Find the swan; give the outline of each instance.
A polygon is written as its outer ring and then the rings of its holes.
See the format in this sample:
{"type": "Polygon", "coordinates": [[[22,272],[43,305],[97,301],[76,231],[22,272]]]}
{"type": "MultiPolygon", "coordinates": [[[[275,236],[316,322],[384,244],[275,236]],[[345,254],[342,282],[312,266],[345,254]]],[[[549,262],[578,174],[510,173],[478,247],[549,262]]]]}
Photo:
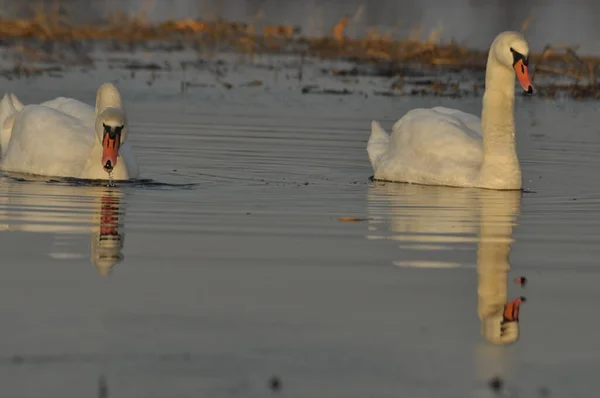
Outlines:
{"type": "Polygon", "coordinates": [[[0,103],[0,169],[4,171],[46,176],[65,177],[99,180],[126,180],[139,177],[139,170],[131,146],[127,140],[128,128],[127,118],[118,89],[113,84],[105,83],[100,86],[97,92],[95,108],[72,98],[59,97],[39,104],[25,105],[12,93],[6,93],[0,103]]]}
{"type": "Polygon", "coordinates": [[[367,147],[368,156],[374,172],[373,178],[377,180],[460,187],[470,187],[500,190],[520,190],[522,186],[521,171],[516,151],[514,121],[515,73],[523,90],[529,94],[534,93],[528,70],[529,44],[521,33],[508,31],[499,34],[494,40],[490,48],[487,60],[482,114],[481,118],[455,109],[436,107],[429,109],[412,109],[393,125],[390,137],[377,121],[373,121],[367,147]]]}

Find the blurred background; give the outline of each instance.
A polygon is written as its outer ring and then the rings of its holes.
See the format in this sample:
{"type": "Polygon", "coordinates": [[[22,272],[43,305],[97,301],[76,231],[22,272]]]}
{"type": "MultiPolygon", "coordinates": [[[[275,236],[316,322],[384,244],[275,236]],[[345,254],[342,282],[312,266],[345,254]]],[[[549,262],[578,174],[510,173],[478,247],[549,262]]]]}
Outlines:
{"type": "Polygon", "coordinates": [[[382,32],[390,32],[394,38],[401,39],[411,37],[426,39],[433,34],[442,42],[453,40],[468,47],[486,48],[498,32],[509,29],[521,30],[523,27],[535,51],[541,51],[545,44],[579,46],[578,53],[600,54],[599,23],[600,2],[593,0],[421,0],[249,0],[56,0],[50,1],[26,0],[0,0],[0,7],[3,18],[26,17],[31,13],[31,6],[59,4],[69,16],[72,23],[88,23],[105,20],[110,12],[121,11],[130,15],[143,15],[152,23],[171,19],[200,18],[206,20],[221,18],[239,22],[290,24],[300,27],[303,35],[320,36],[329,34],[332,26],[344,16],[351,18],[346,33],[350,38],[364,36],[368,29],[377,29],[382,32]]]}

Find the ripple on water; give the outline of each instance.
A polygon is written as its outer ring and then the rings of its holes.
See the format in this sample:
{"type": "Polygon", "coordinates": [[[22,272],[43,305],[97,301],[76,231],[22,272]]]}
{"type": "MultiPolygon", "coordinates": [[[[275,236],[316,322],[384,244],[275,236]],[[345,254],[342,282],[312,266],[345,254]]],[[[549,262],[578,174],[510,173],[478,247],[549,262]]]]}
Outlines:
{"type": "MultiPolygon", "coordinates": [[[[5,333],[0,358],[21,386],[47,378],[50,371],[72,375],[72,363],[88,362],[114,366],[116,373],[131,360],[144,360],[134,388],[147,386],[149,370],[163,383],[174,370],[159,360],[158,347],[167,356],[177,352],[191,352],[181,374],[193,374],[185,385],[195,385],[198,374],[213,374],[218,383],[249,379],[247,370],[258,369],[261,384],[274,367],[309,386],[347,387],[350,396],[384,387],[411,397],[425,385],[447,392],[454,385],[458,396],[484,376],[463,377],[466,369],[532,372],[546,373],[548,363],[559,364],[575,379],[581,373],[571,369],[577,355],[594,355],[598,275],[600,202],[595,183],[600,157],[594,156],[600,139],[593,134],[594,107],[583,104],[569,111],[527,100],[517,109],[518,145],[528,192],[505,192],[369,182],[370,170],[365,150],[370,119],[385,119],[386,127],[409,108],[442,104],[478,113],[479,103],[446,99],[353,99],[309,99],[298,93],[294,100],[304,105],[302,113],[317,112],[320,117],[288,117],[285,105],[273,104],[253,117],[224,110],[200,114],[188,97],[154,104],[146,87],[144,104],[131,107],[132,141],[145,179],[107,186],[105,182],[7,177],[0,179],[0,224],[3,259],[8,259],[0,291],[5,333]],[[510,272],[527,275],[533,298],[522,323],[530,337],[517,350],[477,351],[477,367],[469,354],[480,341],[480,332],[493,331],[498,311],[506,302],[510,272]],[[100,274],[114,277],[105,281],[80,263],[92,261],[100,274]],[[217,353],[222,367],[216,368],[211,353],[217,353]],[[238,364],[239,376],[231,374],[231,364],[238,364]],[[519,368],[505,358],[528,364],[519,368]],[[345,107],[361,107],[360,114],[345,107]],[[358,222],[340,222],[340,216],[358,222]]],[[[78,366],[84,381],[98,370],[78,366]]],[[[230,97],[219,92],[214,98],[230,106],[230,97]]],[[[119,382],[130,383],[130,374],[119,382]]]]}

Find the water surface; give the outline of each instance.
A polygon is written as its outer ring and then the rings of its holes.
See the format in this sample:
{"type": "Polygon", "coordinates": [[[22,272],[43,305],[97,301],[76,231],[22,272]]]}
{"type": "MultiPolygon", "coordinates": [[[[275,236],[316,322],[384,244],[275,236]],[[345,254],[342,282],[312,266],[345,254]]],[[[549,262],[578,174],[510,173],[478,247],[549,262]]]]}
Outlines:
{"type": "MultiPolygon", "coordinates": [[[[509,391],[533,397],[544,387],[554,396],[591,395],[600,359],[596,307],[598,301],[600,204],[596,181],[600,167],[596,104],[518,98],[516,110],[518,148],[527,194],[369,182],[370,170],[365,149],[371,119],[381,120],[386,129],[409,108],[442,104],[479,114],[480,97],[459,100],[421,97],[308,96],[283,84],[265,88],[227,90],[217,87],[178,92],[178,80],[161,79],[152,87],[122,78],[120,85],[128,108],[132,141],[145,178],[156,183],[120,184],[113,188],[43,180],[25,181],[5,175],[0,182],[0,251],[4,256],[0,293],[0,317],[3,327],[0,342],[0,382],[5,393],[13,397],[95,396],[100,378],[106,381],[109,396],[137,397],[192,396],[231,397],[263,397],[269,394],[267,380],[274,374],[282,379],[281,397],[493,396],[486,383],[495,375],[503,378],[509,391]],[[528,298],[521,308],[518,342],[507,346],[490,344],[495,332],[488,327],[506,302],[522,295],[528,298]],[[512,282],[517,275],[529,278],[524,290],[512,282]],[[355,217],[366,221],[340,222],[337,217],[355,217]]],[[[45,78],[6,82],[6,90],[15,90],[26,104],[65,95],[92,102],[97,85],[107,77],[93,74],[86,77],[45,78]]]]}

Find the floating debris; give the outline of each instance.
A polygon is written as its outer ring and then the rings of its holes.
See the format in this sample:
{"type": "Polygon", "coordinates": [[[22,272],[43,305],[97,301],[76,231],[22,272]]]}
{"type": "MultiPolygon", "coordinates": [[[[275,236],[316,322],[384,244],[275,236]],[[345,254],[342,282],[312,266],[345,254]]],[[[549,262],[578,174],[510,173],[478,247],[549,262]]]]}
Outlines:
{"type": "Polygon", "coordinates": [[[99,376],[98,385],[98,390],[97,397],[100,398],[108,398],[108,387],[106,379],[104,375],[99,376]]]}
{"type": "Polygon", "coordinates": [[[524,288],[527,284],[528,282],[527,278],[523,276],[519,276],[514,279],[514,282],[518,285],[519,285],[524,288]]]}
{"type": "Polygon", "coordinates": [[[496,376],[489,380],[488,385],[493,392],[498,393],[502,391],[504,387],[504,382],[501,378],[496,376]]]}
{"type": "Polygon", "coordinates": [[[353,93],[353,92],[347,89],[341,89],[343,90],[335,89],[324,89],[318,90],[319,86],[313,85],[309,85],[311,86],[305,86],[301,89],[302,94],[318,94],[341,95],[348,95],[353,93]]]}
{"type": "Polygon", "coordinates": [[[164,68],[159,65],[155,63],[146,63],[134,62],[124,66],[125,69],[136,70],[161,70],[164,68]]]}
{"type": "Polygon", "coordinates": [[[368,218],[364,218],[346,217],[338,217],[338,221],[343,222],[360,222],[368,220],[368,218]]]}
{"type": "Polygon", "coordinates": [[[260,80],[253,80],[253,81],[245,83],[240,85],[240,87],[258,87],[263,85],[263,82],[260,80]]]}
{"type": "Polygon", "coordinates": [[[548,388],[544,387],[541,387],[539,390],[539,396],[542,398],[546,398],[550,396],[550,392],[548,388]]]}
{"type": "Polygon", "coordinates": [[[280,378],[277,376],[273,376],[269,379],[268,384],[268,386],[271,391],[275,392],[279,391],[282,387],[282,383],[280,378]]]}

